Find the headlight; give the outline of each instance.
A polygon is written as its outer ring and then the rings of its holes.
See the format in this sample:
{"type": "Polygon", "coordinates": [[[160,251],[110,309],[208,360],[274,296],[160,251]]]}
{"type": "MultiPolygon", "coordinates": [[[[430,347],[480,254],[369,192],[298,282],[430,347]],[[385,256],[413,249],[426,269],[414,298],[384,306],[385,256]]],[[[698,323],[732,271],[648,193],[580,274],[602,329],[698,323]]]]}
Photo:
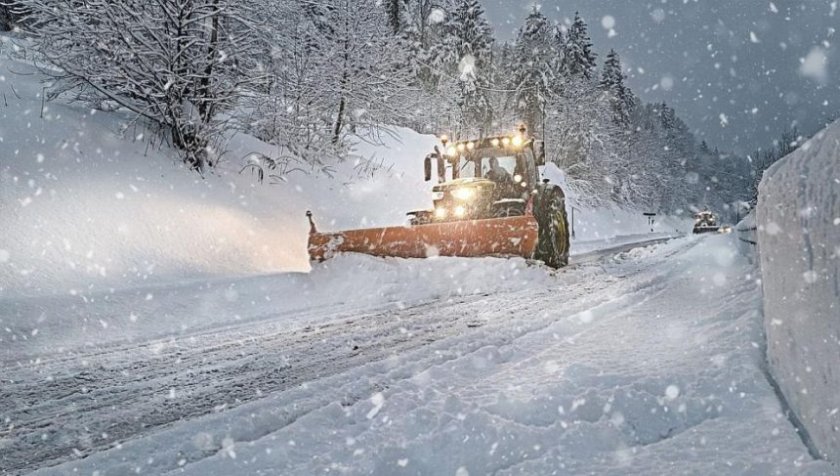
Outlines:
{"type": "Polygon", "coordinates": [[[455,198],[459,200],[465,201],[470,200],[474,197],[475,193],[474,189],[470,188],[457,188],[452,193],[455,198]]]}
{"type": "Polygon", "coordinates": [[[457,156],[457,150],[455,146],[449,146],[446,150],[446,154],[451,157],[453,157],[457,156]]]}
{"type": "Polygon", "coordinates": [[[512,145],[515,147],[519,147],[523,144],[523,140],[522,137],[517,135],[512,138],[512,145]]]}
{"type": "Polygon", "coordinates": [[[463,206],[459,205],[454,208],[454,215],[459,218],[464,217],[466,214],[466,208],[463,206]]]}
{"type": "Polygon", "coordinates": [[[517,183],[521,182],[523,178],[520,174],[515,174],[513,178],[514,182],[517,183]]]}
{"type": "Polygon", "coordinates": [[[444,219],[446,218],[448,213],[447,212],[446,208],[439,207],[441,208],[435,208],[435,217],[439,219],[444,219]]]}
{"type": "Polygon", "coordinates": [[[491,140],[491,143],[493,147],[498,147],[500,143],[500,140],[497,138],[495,138],[491,140]]]}

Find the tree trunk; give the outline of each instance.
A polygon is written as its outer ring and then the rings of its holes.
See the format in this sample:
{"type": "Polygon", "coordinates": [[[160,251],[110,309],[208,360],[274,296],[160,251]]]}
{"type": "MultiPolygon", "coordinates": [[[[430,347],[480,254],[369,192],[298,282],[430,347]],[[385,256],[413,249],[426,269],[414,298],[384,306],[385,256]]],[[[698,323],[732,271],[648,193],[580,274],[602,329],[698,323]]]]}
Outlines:
{"type": "Polygon", "coordinates": [[[345,106],[345,99],[346,98],[342,97],[339,104],[339,108],[333,135],[332,142],[335,146],[339,143],[340,137],[340,133],[343,126],[343,122],[342,119],[344,114],[345,106]]]}
{"type": "Polygon", "coordinates": [[[220,18],[218,4],[220,0],[214,0],[213,5],[214,13],[210,21],[210,35],[205,69],[199,83],[198,98],[198,109],[202,124],[208,124],[213,115],[213,100],[210,88],[211,79],[213,74],[215,61],[218,54],[218,34],[220,18]]]}
{"type": "MultiPolygon", "coordinates": [[[[332,140],[333,145],[339,144],[341,130],[343,126],[343,118],[346,106],[346,89],[349,78],[349,38],[345,36],[344,41],[343,68],[342,77],[340,81],[340,87],[341,95],[337,117],[332,140]]],[[[349,18],[350,12],[349,3],[345,3],[344,16],[344,31],[345,35],[349,35],[349,18]]]]}

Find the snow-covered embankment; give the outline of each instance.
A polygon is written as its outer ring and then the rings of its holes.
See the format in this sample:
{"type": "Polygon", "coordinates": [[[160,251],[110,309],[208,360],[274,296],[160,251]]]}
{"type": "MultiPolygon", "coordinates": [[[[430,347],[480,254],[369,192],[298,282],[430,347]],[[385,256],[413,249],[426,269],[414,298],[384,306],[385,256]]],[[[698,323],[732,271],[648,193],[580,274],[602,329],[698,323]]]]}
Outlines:
{"type": "Polygon", "coordinates": [[[773,373],[790,406],[804,425],[816,448],[824,457],[840,463],[840,122],[835,122],[792,154],[769,169],[761,183],[757,213],[760,257],[763,280],[765,322],[768,344],[768,358],[773,373]]]}
{"type": "MultiPolygon", "coordinates": [[[[204,178],[178,167],[176,152],[158,143],[158,139],[120,112],[97,111],[60,99],[45,103],[41,114],[44,75],[32,65],[12,58],[0,57],[0,92],[5,92],[7,105],[0,110],[0,224],[0,298],[57,295],[81,296],[109,290],[181,283],[187,281],[308,270],[306,209],[314,211],[319,226],[325,230],[404,224],[406,211],[430,205],[430,185],[422,181],[422,158],[437,142],[436,138],[399,127],[382,136],[380,143],[359,142],[355,148],[356,160],[335,164],[332,176],[288,173],[282,185],[259,184],[250,173],[240,173],[245,158],[254,152],[276,157],[276,148],[244,134],[231,135],[222,163],[204,178]]],[[[683,220],[662,218],[652,228],[640,211],[616,207],[596,209],[586,206],[568,189],[570,210],[574,206],[576,234],[572,254],[668,234],[688,224],[683,220]]],[[[565,186],[561,171],[550,165],[547,176],[565,186]]]]}

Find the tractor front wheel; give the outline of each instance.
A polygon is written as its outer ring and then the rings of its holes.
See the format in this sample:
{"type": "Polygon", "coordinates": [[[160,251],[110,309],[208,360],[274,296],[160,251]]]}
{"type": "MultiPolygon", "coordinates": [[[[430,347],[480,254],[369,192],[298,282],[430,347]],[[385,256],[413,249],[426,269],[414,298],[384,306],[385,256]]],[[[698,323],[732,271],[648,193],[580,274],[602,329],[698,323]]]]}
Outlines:
{"type": "Polygon", "coordinates": [[[559,187],[551,187],[543,190],[535,204],[534,214],[539,226],[537,250],[535,258],[541,260],[548,266],[554,268],[559,268],[568,265],[569,241],[569,232],[567,216],[565,206],[565,197],[559,187]]]}

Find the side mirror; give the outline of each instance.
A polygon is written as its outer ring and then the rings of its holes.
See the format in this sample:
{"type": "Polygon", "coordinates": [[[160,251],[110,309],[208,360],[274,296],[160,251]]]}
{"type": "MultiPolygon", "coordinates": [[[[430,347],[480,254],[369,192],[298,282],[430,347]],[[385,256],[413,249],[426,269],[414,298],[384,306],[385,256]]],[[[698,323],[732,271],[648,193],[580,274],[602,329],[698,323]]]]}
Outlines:
{"type": "Polygon", "coordinates": [[[432,172],[432,164],[431,155],[429,155],[425,157],[424,164],[424,180],[428,182],[429,181],[431,180],[432,172]]]}

